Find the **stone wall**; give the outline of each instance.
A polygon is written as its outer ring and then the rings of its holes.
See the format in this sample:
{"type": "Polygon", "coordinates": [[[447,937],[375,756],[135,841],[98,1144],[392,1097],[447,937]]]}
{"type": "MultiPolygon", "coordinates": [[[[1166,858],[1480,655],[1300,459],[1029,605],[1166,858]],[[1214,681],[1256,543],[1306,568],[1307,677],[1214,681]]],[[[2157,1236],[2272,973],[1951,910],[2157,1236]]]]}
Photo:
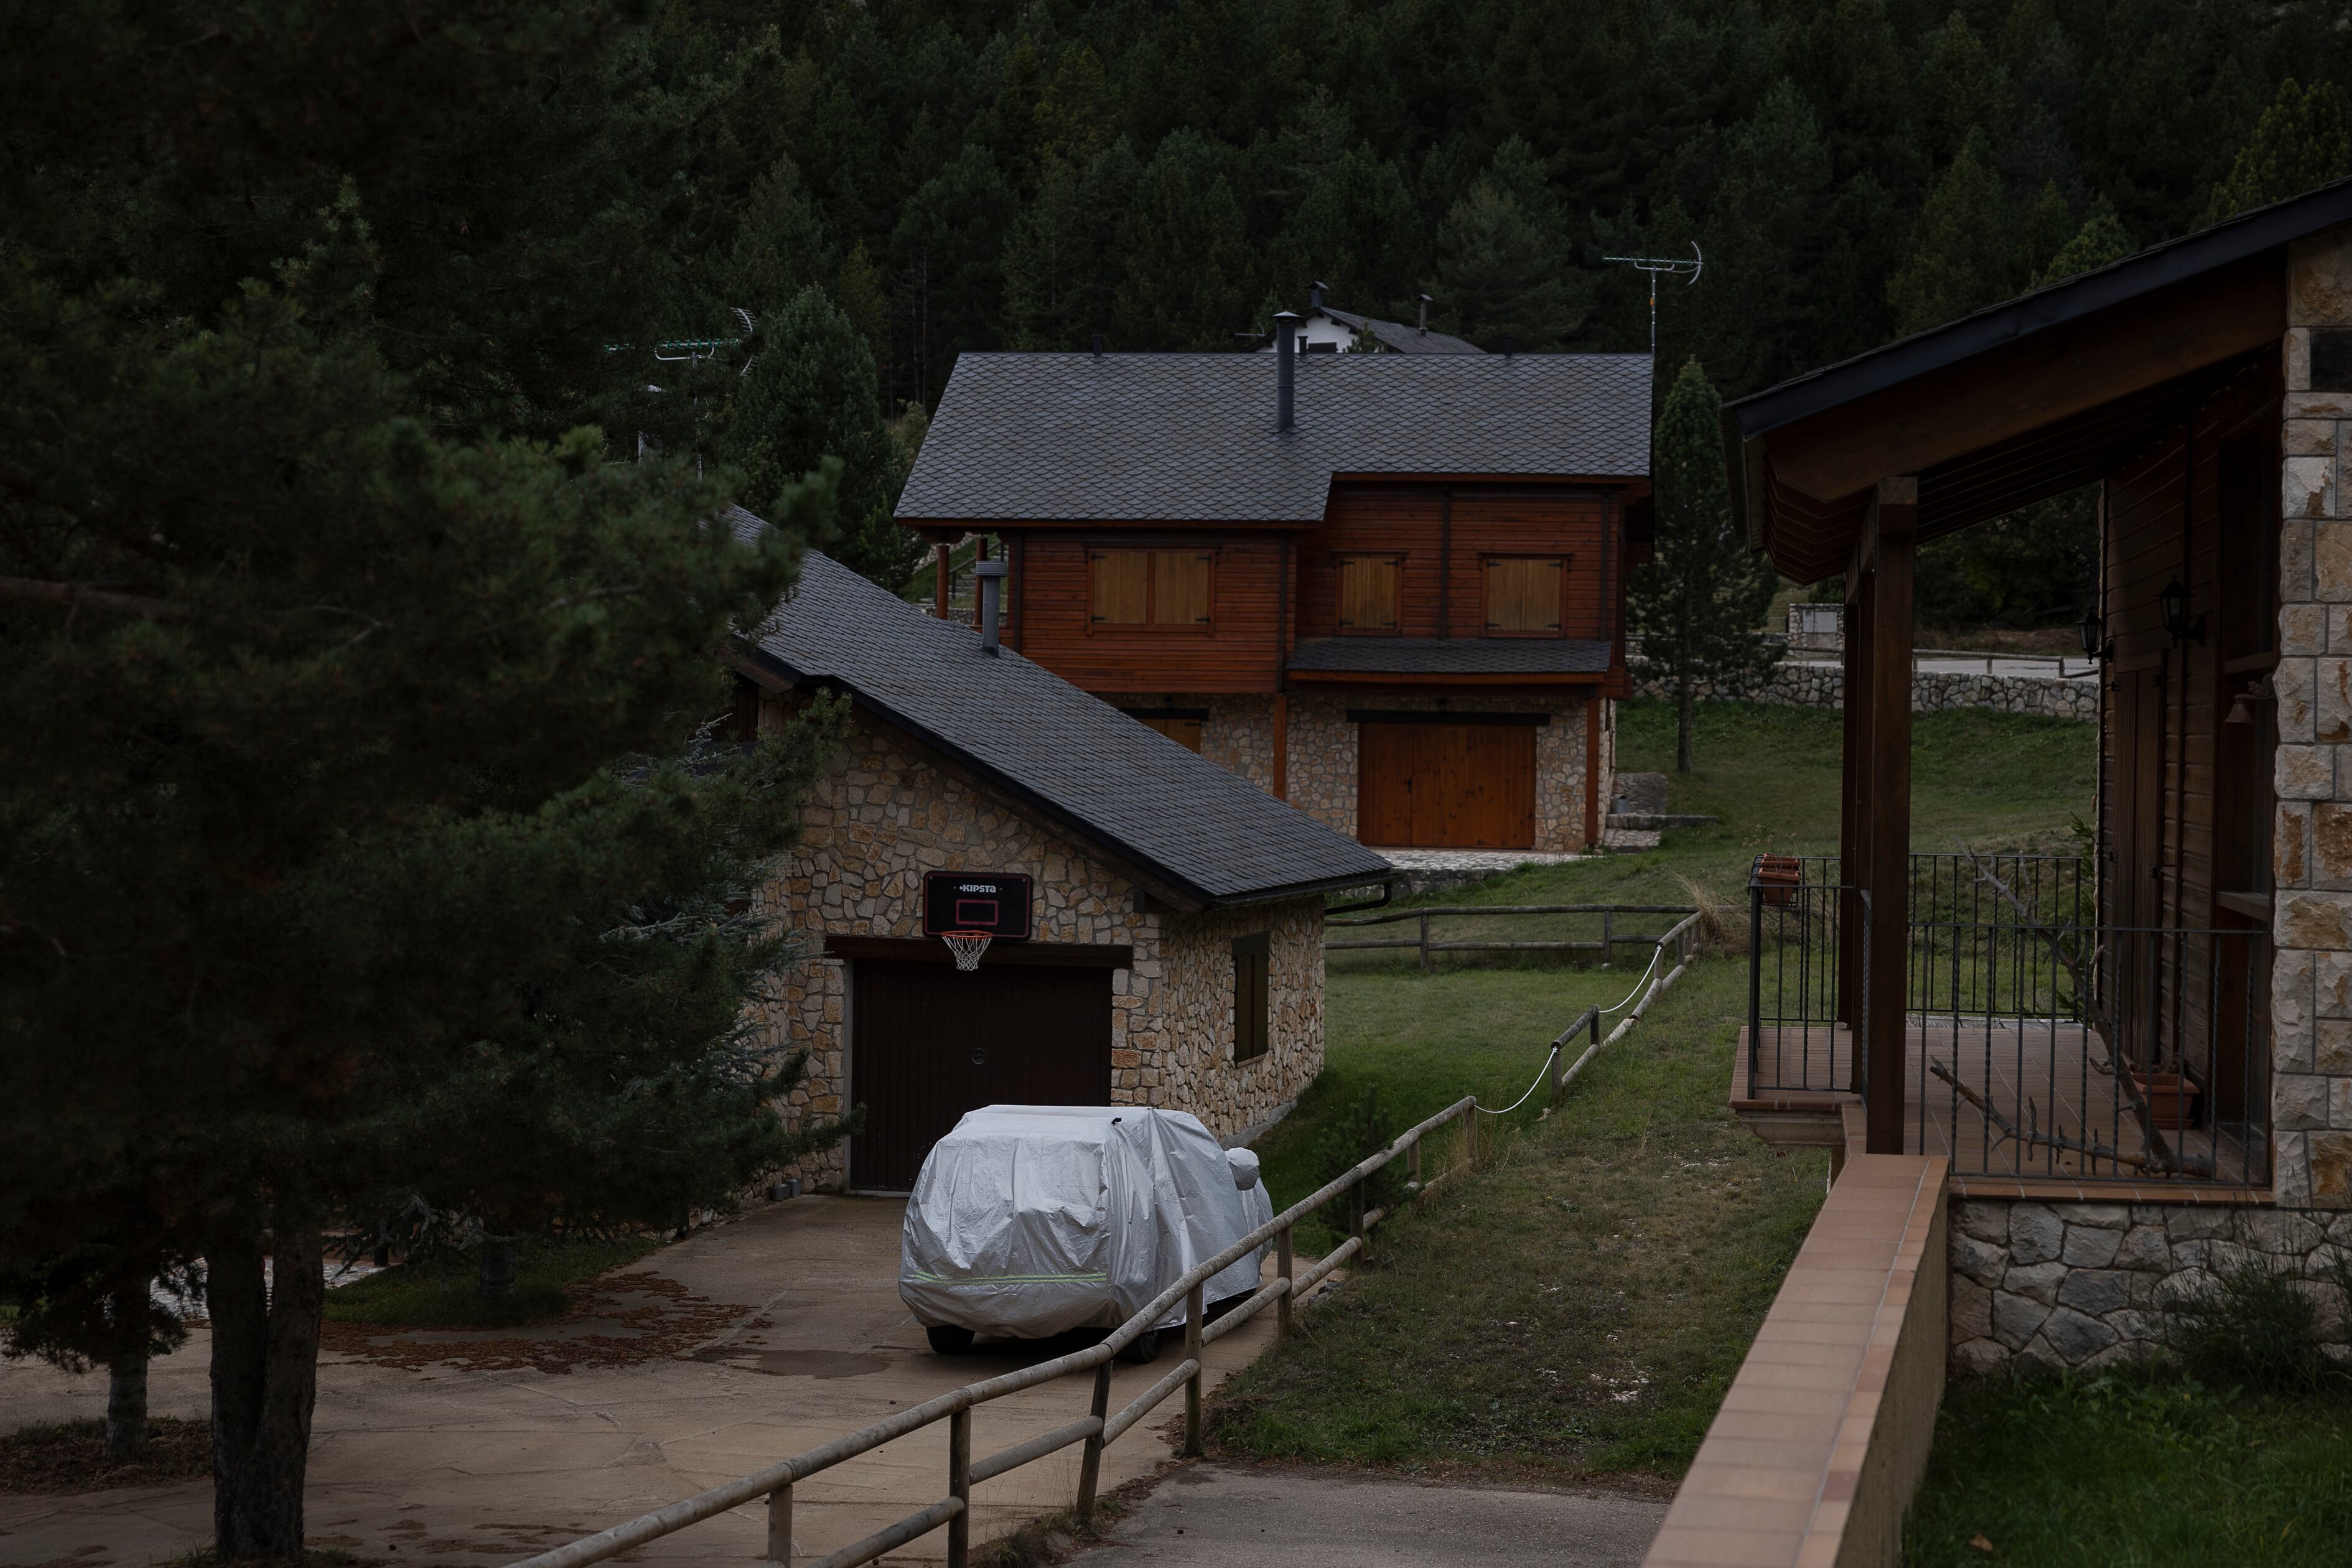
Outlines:
{"type": "Polygon", "coordinates": [[[2352,327],[2352,230],[2339,229],[2290,247],[2284,377],[2278,666],[2272,677],[2276,715],[2273,1005],[2273,1047],[2274,1193],[2284,1205],[2352,1206],[2352,499],[2348,499],[2343,456],[2352,434],[2352,389],[2312,389],[2310,330],[2352,327]]]}
{"type": "MultiPolygon", "coordinates": [[[[802,810],[802,837],[784,874],[763,891],[763,901],[793,928],[866,937],[919,937],[921,878],[929,870],[968,869],[1028,873],[1035,879],[1035,942],[1131,946],[1132,967],[1113,971],[1112,1099],[1191,1110],[1222,1138],[1266,1122],[1319,1071],[1323,1055],[1323,968],[1320,899],[1193,915],[1141,911],[1137,889],[1115,869],[918,752],[908,742],[859,720],[802,810]],[[1269,1005],[1274,1016],[1268,1053],[1253,1063],[1234,1064],[1232,935],[1270,932],[1269,1005]]],[[[791,1121],[838,1113],[848,1106],[847,962],[819,957],[788,968],[775,1000],[758,1013],[777,1051],[809,1050],[810,1072],[782,1110],[791,1121]]],[[[839,1185],[844,1179],[843,1150],[835,1146],[794,1171],[813,1185],[839,1185]]],[[[762,724],[779,721],[773,704],[763,710],[762,724]]]]}
{"type": "MultiPolygon", "coordinates": [[[[2096,722],[2099,716],[2099,680],[2090,678],[2062,679],[2053,677],[2013,676],[1958,672],[1914,672],[1911,703],[1914,712],[1974,708],[2096,722]]],[[[1698,694],[1706,700],[1720,697],[1770,705],[1838,707],[1843,703],[1843,667],[1829,662],[1783,660],[1763,680],[1729,685],[1720,689],[1707,684],[1698,694]]],[[[1670,700],[1674,692],[1666,681],[1654,679],[1638,681],[1635,689],[1646,697],[1670,700]]]]}
{"type": "Polygon", "coordinates": [[[2256,1259],[2297,1277],[2316,1305],[2322,1342],[2342,1347],[2347,1338],[2340,1293],[2327,1278],[2338,1251],[2352,1245],[2352,1215],[2249,1205],[2114,1204],[1967,1199],[1954,1201],[1950,1234],[1949,1336],[1954,1370],[1982,1373],[2021,1364],[2046,1369],[2095,1367],[2161,1351],[2168,1306],[2212,1289],[2216,1270],[2256,1259]]]}

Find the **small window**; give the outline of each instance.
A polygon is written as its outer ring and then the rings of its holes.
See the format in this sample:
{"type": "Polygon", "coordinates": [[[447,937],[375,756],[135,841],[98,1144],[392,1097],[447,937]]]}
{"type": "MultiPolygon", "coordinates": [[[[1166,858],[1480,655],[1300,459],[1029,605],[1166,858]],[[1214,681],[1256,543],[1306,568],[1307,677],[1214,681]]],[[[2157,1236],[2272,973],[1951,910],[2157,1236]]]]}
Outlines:
{"type": "Polygon", "coordinates": [[[1339,628],[1342,632],[1395,635],[1399,623],[1399,588],[1402,558],[1396,556],[1339,556],[1339,628]]]}
{"type": "Polygon", "coordinates": [[[1146,626],[1209,629],[1212,623],[1212,552],[1198,551],[1109,550],[1091,553],[1091,624],[1097,626],[1146,626]]]}
{"type": "Polygon", "coordinates": [[[1268,982],[1270,942],[1268,933],[1259,932],[1233,939],[1234,974],[1234,1062],[1247,1061],[1266,1054],[1270,1045],[1269,994],[1268,982]]]}
{"type": "Polygon", "coordinates": [[[1488,557],[1485,563],[1485,631],[1489,635],[1559,636],[1562,629],[1566,559],[1561,557],[1488,557]]]}
{"type": "Polygon", "coordinates": [[[1206,710],[1164,708],[1160,709],[1127,709],[1123,710],[1149,728],[1196,752],[1202,751],[1206,710]]]}

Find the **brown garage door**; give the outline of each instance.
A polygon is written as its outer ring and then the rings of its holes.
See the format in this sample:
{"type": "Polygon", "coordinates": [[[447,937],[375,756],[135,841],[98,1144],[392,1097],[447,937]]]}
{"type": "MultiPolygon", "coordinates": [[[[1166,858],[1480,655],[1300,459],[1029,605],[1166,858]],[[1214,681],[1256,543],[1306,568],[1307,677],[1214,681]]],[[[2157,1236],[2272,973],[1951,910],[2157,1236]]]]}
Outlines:
{"type": "Polygon", "coordinates": [[[1535,843],[1536,727],[1523,724],[1363,722],[1360,726],[1359,838],[1368,844],[1400,847],[1527,848],[1535,843]]]}
{"type": "Polygon", "coordinates": [[[858,959],[852,978],[852,1101],[866,1108],[866,1129],[850,1141],[851,1185],[887,1192],[909,1190],[929,1149],[968,1110],[992,1103],[1105,1105],[1110,1100],[1111,970],[983,963],[978,971],[964,974],[943,963],[858,959]]]}

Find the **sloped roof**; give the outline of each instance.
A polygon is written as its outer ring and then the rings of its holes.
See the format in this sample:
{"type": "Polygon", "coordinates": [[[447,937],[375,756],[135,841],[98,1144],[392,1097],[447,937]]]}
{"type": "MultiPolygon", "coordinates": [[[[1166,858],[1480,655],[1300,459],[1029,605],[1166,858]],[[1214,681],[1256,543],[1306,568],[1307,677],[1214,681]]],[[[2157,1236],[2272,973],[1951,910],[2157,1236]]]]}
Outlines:
{"type": "Polygon", "coordinates": [[[967,353],[961,355],[896,510],[900,521],[921,524],[986,521],[1319,522],[1334,475],[1498,475],[1635,480],[1649,474],[1651,363],[1647,355],[1525,354],[1317,354],[1297,356],[1294,428],[1276,430],[1276,356],[1234,353],[1091,354],[1081,353],[967,353]]]}
{"type": "Polygon", "coordinates": [[[1611,665],[1612,645],[1606,640],[1547,637],[1412,638],[1375,637],[1338,637],[1303,640],[1293,650],[1287,668],[1296,672],[1492,675],[1498,674],[1606,674],[1611,665]]]}
{"type": "MultiPolygon", "coordinates": [[[[811,552],[794,590],[751,637],[752,661],[787,678],[845,689],[858,708],[959,763],[991,786],[1176,893],[1208,908],[1384,882],[1394,871],[1385,858],[1319,823],[1008,649],[991,658],[971,628],[931,617],[824,555],[811,552]]],[[[740,531],[765,526],[739,510],[729,521],[740,531]]]]}
{"type": "Polygon", "coordinates": [[[1472,354],[1485,353],[1477,345],[1461,338],[1435,331],[1423,331],[1415,326],[1365,316],[1323,305],[1311,313],[1318,313],[1370,336],[1391,352],[1411,354],[1472,354]]]}

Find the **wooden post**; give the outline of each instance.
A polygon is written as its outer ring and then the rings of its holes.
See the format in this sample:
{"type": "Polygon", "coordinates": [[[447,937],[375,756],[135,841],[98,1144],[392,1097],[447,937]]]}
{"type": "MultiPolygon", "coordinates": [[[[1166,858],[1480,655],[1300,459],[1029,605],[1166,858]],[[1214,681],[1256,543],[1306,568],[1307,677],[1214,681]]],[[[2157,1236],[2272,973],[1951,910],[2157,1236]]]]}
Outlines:
{"type": "Polygon", "coordinates": [[[948,1521],[947,1563],[950,1568],[968,1568],[970,1529],[971,1410],[968,1407],[952,1413],[950,1419],[949,1495],[962,1501],[965,1507],[948,1521]]]}
{"type": "Polygon", "coordinates": [[[1096,1505],[1104,1443],[1099,1424],[1107,1419],[1112,1376],[1112,1361],[1108,1358],[1097,1368],[1090,1413],[1097,1423],[1097,1431],[1084,1443],[1076,1511],[1082,1519],[1091,1517],[1096,1505]]]}
{"type": "Polygon", "coordinates": [[[1867,1152],[1902,1153],[1908,923],[1913,594],[1917,482],[1913,477],[1881,479],[1867,521],[1874,557],[1871,575],[1871,669],[1867,885],[1871,891],[1866,1110],[1867,1152]]]}
{"type": "Polygon", "coordinates": [[[1184,1454],[1195,1458],[1203,1452],[1202,1421],[1203,1371],[1200,1363],[1203,1354],[1203,1283],[1196,1281],[1187,1292],[1184,1355],[1195,1364],[1185,1384],[1184,1454]]]}
{"type": "Polygon", "coordinates": [[[1463,1120],[1463,1158],[1465,1166],[1475,1167],[1478,1156],[1477,1108],[1474,1103],[1465,1113],[1463,1120]]]}
{"type": "Polygon", "coordinates": [[[1419,965],[1424,972],[1432,968],[1432,956],[1430,949],[1431,914],[1425,910],[1419,914],[1419,965]]]}
{"type": "Polygon", "coordinates": [[[1603,970],[1611,969],[1613,958],[1613,920],[1612,911],[1604,910],[1602,913],[1602,957],[1601,966],[1603,970]]]}
{"type": "Polygon", "coordinates": [[[1349,1222],[1350,1237],[1360,1241],[1365,1236],[1364,1217],[1366,1211],[1364,1178],[1359,1177],[1350,1187],[1349,1194],[1349,1222]]]}
{"type": "Polygon", "coordinates": [[[949,618],[951,584],[951,549],[947,543],[935,544],[935,617],[943,620],[949,618]]]}
{"type": "MultiPolygon", "coordinates": [[[[1858,889],[1866,879],[1870,748],[1871,637],[1871,582],[1866,574],[1848,574],[1844,623],[1840,862],[1838,882],[1852,889],[1858,889]]],[[[1857,890],[1840,894],[1838,944],[1838,1019],[1847,1025],[1852,1040],[1861,1041],[1866,1026],[1858,1013],[1862,996],[1863,901],[1857,890]]]]}
{"type": "Polygon", "coordinates": [[[1598,761],[1601,739],[1601,688],[1594,686],[1585,700],[1585,794],[1584,835],[1588,852],[1601,842],[1602,805],[1600,799],[1601,777],[1598,761]]]}
{"type": "Polygon", "coordinates": [[[1286,1225],[1277,1232],[1276,1242],[1277,1271],[1279,1278],[1293,1287],[1282,1294],[1277,1302],[1277,1339],[1288,1339],[1294,1331],[1293,1313],[1296,1281],[1292,1228],[1286,1225]]]}
{"type": "Polygon", "coordinates": [[[1417,1138],[1407,1150],[1408,1184],[1417,1192],[1421,1184],[1421,1142],[1417,1138]]]}
{"type": "Polygon", "coordinates": [[[1287,755],[1287,694],[1277,692],[1272,700],[1272,792],[1276,798],[1287,801],[1286,761],[1287,755]]]}
{"type": "Polygon", "coordinates": [[[786,1484],[770,1492],[768,1501],[767,1541],[766,1561],[790,1565],[793,1558],[793,1486],[786,1484]]]}

